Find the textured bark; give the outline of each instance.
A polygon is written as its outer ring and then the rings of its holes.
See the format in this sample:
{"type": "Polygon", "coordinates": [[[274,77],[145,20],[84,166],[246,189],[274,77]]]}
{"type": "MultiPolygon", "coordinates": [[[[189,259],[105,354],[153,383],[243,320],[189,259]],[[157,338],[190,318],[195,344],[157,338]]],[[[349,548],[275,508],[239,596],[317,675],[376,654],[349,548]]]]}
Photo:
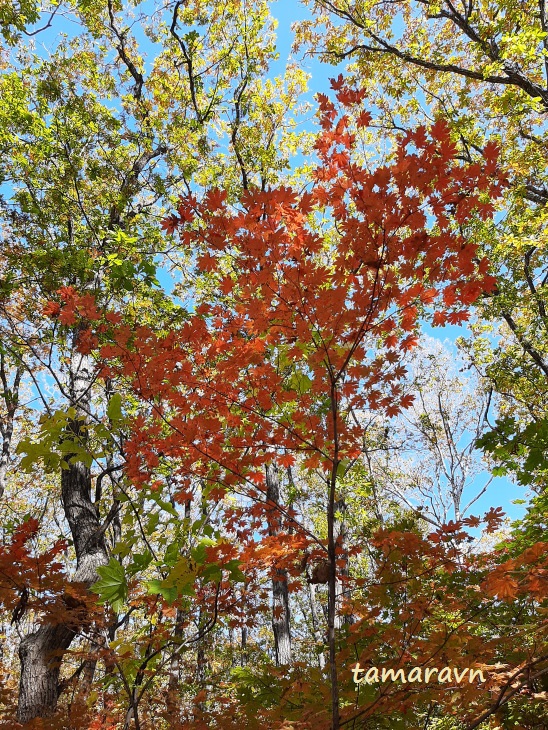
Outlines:
{"type": "Polygon", "coordinates": [[[87,700],[92,689],[97,663],[97,658],[93,657],[85,660],[80,682],[78,689],[78,698],[84,702],[87,700]]]}
{"type": "MultiPolygon", "coordinates": [[[[19,649],[21,672],[18,711],[18,721],[23,723],[35,718],[51,716],[55,712],[59,690],[59,674],[62,658],[82,624],[43,624],[34,632],[23,639],[19,649]]],[[[108,563],[107,549],[97,507],[91,500],[91,476],[89,468],[80,462],[72,463],[67,455],[68,468],[63,469],[61,476],[61,492],[63,508],[72,534],[77,561],[73,580],[91,586],[98,578],[97,567],[108,563]]],[[[73,347],[73,353],[70,364],[69,405],[76,409],[76,418],[69,423],[67,436],[80,443],[86,440],[85,426],[90,403],[90,392],[93,381],[93,364],[89,357],[77,353],[74,346],[77,336],[75,332],[73,347]]]]}
{"type": "MultiPolygon", "coordinates": [[[[207,635],[205,634],[198,638],[196,650],[196,681],[201,691],[206,688],[207,673],[208,667],[208,648],[207,635]]],[[[203,491],[202,496],[201,514],[204,527],[210,523],[207,508],[207,503],[203,496],[203,491]]],[[[204,624],[204,619],[207,624],[207,618],[204,614],[204,610],[202,606],[199,611],[198,626],[201,633],[204,624]]],[[[197,706],[200,712],[205,712],[206,708],[206,703],[200,702],[197,706]]],[[[190,520],[190,502],[188,504],[189,508],[188,515],[185,511],[185,515],[190,520]]]]}
{"type": "MultiPolygon", "coordinates": [[[[180,699],[180,691],[182,664],[181,654],[179,650],[179,643],[183,638],[183,624],[185,616],[183,610],[177,607],[173,635],[176,640],[175,649],[170,661],[169,666],[168,686],[166,697],[166,709],[168,721],[176,728],[182,727],[182,718],[181,713],[182,707],[180,699]]],[[[191,520],[191,500],[186,500],[185,505],[184,519],[191,520]]],[[[206,513],[202,505],[202,517],[205,517],[206,513]]]]}
{"type": "MultiPolygon", "coordinates": [[[[248,631],[247,627],[244,623],[241,628],[240,645],[240,664],[242,667],[247,665],[247,641],[248,631]]],[[[242,602],[243,606],[242,611],[242,618],[244,621],[247,617],[245,594],[242,598],[242,602]]]]}
{"type": "Polygon", "coordinates": [[[42,626],[35,632],[25,637],[22,641],[19,648],[19,656],[21,664],[21,673],[19,697],[18,721],[24,723],[36,717],[48,717],[54,714],[58,696],[60,662],[64,653],[69,646],[74,636],[74,630],[64,625],[56,626],[42,626]]]}
{"type": "MultiPolygon", "coordinates": [[[[290,614],[287,579],[287,571],[280,569],[276,569],[276,574],[272,581],[272,622],[274,638],[276,665],[290,665],[292,656],[291,647],[290,622],[290,614]]],[[[267,499],[275,503],[276,505],[280,503],[280,476],[278,468],[270,463],[266,468],[267,499]]],[[[279,512],[274,511],[269,522],[269,536],[276,536],[280,531],[280,519],[279,512]]]]}
{"type": "Polygon", "coordinates": [[[74,700],[74,704],[85,708],[87,701],[92,691],[98,660],[97,651],[98,647],[104,647],[106,643],[106,639],[105,634],[97,633],[90,648],[91,655],[82,663],[79,675],[79,681],[76,694],[74,700]]]}
{"type": "MultiPolygon", "coordinates": [[[[175,651],[170,661],[167,693],[166,698],[166,708],[168,719],[176,721],[174,724],[180,723],[180,714],[181,706],[179,693],[181,678],[181,657],[179,651],[175,651]]],[[[183,634],[183,623],[184,615],[181,609],[177,607],[174,632],[174,638],[181,641],[183,634]]],[[[179,646],[176,644],[175,649],[179,646]]]]}
{"type": "MultiPolygon", "coordinates": [[[[324,643],[319,621],[316,603],[316,592],[315,585],[309,582],[308,585],[310,606],[311,610],[312,625],[314,638],[317,645],[320,645],[324,643]]],[[[318,662],[320,669],[324,670],[325,664],[325,655],[322,650],[318,655],[318,662]]]]}
{"type": "Polygon", "coordinates": [[[338,569],[336,583],[336,593],[337,613],[335,619],[335,625],[336,629],[341,628],[341,623],[351,624],[355,621],[352,615],[345,613],[341,616],[340,612],[344,599],[346,580],[349,574],[349,565],[347,549],[348,539],[347,512],[348,508],[344,499],[339,499],[335,504],[334,531],[337,548],[337,559],[345,561],[343,566],[338,569]]]}
{"type": "Polygon", "coordinates": [[[335,453],[334,465],[329,486],[329,498],[327,514],[328,528],[328,559],[329,569],[328,592],[327,621],[327,633],[329,652],[329,669],[331,689],[332,730],[339,730],[340,724],[338,673],[336,659],[336,644],[338,620],[337,601],[337,580],[335,522],[335,491],[338,462],[337,453],[335,453]]]}
{"type": "Polygon", "coordinates": [[[18,404],[19,390],[23,372],[23,365],[19,364],[16,368],[12,384],[9,383],[6,368],[5,356],[0,352],[0,378],[2,386],[2,396],[5,408],[5,415],[0,415],[0,433],[2,437],[2,446],[0,454],[0,500],[5,492],[7,470],[9,466],[14,426],[14,419],[18,404]]]}
{"type": "MultiPolygon", "coordinates": [[[[196,660],[196,671],[195,675],[197,684],[200,690],[206,690],[207,686],[207,679],[209,662],[208,661],[208,652],[207,635],[203,635],[198,641],[197,645],[196,660]]],[[[201,713],[205,713],[207,708],[206,702],[199,702],[197,705],[197,710],[201,713]]],[[[200,613],[198,622],[198,626],[202,627],[204,622],[203,609],[200,609],[200,613]]]]}

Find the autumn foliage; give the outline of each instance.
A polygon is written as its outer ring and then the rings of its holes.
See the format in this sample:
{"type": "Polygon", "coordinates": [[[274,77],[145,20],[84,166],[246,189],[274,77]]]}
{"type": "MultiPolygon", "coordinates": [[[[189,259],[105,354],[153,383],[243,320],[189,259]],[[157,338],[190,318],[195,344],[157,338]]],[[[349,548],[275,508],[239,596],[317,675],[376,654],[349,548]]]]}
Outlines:
{"type": "Polygon", "coordinates": [[[0,730],[546,730],[548,726],[548,398],[547,221],[548,6],[532,0],[437,2],[300,0],[296,23],[275,22],[279,4],[261,0],[0,2],[0,236],[0,730]],[[290,35],[294,43],[288,64],[278,63],[290,35]],[[345,70],[329,81],[325,63],[345,70]]]}
{"type": "Polygon", "coordinates": [[[361,433],[348,416],[365,408],[396,415],[410,403],[410,396],[402,391],[401,354],[417,343],[419,319],[454,323],[468,319],[470,305],[496,285],[485,258],[478,258],[478,247],[465,233],[474,211],[487,218],[504,183],[497,174],[495,145],[487,146],[485,165],[458,163],[448,127],[442,121],[402,136],[393,163],[368,171],[353,158],[360,129],[370,118],[362,113],[354,130],[344,107],[359,103],[364,94],[346,87],[341,79],[333,83],[340,109],[325,97],[320,99],[322,133],[315,144],[319,160],[310,190],[300,193],[288,188],[245,191],[237,205],[229,204],[225,191],[211,190],[199,202],[191,196],[180,200],[178,211],[163,222],[195,256],[197,273],[207,276],[214,293],[211,301],[199,301],[184,326],[161,338],[149,327],[117,327],[113,343],[102,346],[105,376],[115,372],[130,377],[136,393],[152,407],[134,423],[134,435],[126,444],[128,474],[135,483],[148,483],[160,453],[176,460],[182,502],[191,476],[209,479],[218,493],[244,481],[256,495],[264,482],[263,465],[273,459],[286,468],[301,454],[306,466],[332,472],[342,460],[358,455],[361,433]]]}
{"type": "MultiPolygon", "coordinates": [[[[82,318],[81,351],[87,353],[100,337],[101,377],[124,379],[142,404],[125,445],[126,473],[131,483],[151,492],[163,493],[162,470],[169,464],[173,501],[190,506],[199,484],[207,501],[221,508],[228,537],[202,551],[193,571],[184,568],[187,586],[193,584],[210,615],[228,617],[234,626],[250,620],[236,608],[245,597],[259,610],[268,610],[260,576],[283,569],[292,592],[303,589],[303,565],[326,566],[308,583],[328,583],[329,599],[330,688],[319,671],[298,664],[286,670],[270,668],[269,681],[277,688],[269,698],[243,705],[219,692],[205,716],[200,693],[193,722],[234,728],[245,717],[249,727],[281,727],[282,718],[291,718],[295,727],[328,728],[390,712],[402,717],[413,706],[452,702],[449,689],[443,686],[412,691],[395,685],[381,688],[377,700],[367,688],[356,699],[348,664],[359,660],[364,667],[383,661],[394,668],[464,661],[485,668],[515,636],[488,641],[477,630],[476,616],[524,592],[534,600],[543,600],[547,544],[538,541],[516,559],[468,555],[466,528],[480,525],[478,517],[449,524],[425,537],[415,529],[379,529],[371,538],[375,569],[368,580],[348,570],[364,545],[344,543],[335,532],[335,504],[345,499],[340,477],[361,452],[360,413],[375,412],[394,417],[413,402],[404,388],[402,356],[417,344],[421,320],[438,325],[463,322],[477,298],[494,290],[496,282],[473,239],[473,219],[488,219],[506,182],[497,166],[497,146],[486,145],[483,164],[459,162],[448,126],[443,121],[401,135],[392,161],[371,171],[359,161],[360,132],[372,122],[370,113],[356,111],[365,96],[339,78],[332,82],[336,101],[319,95],[321,132],[315,146],[318,160],[309,189],[300,192],[288,187],[246,190],[236,202],[214,188],[199,199],[184,196],[162,227],[194,256],[196,276],[206,282],[207,297],[196,294],[194,308],[180,327],[160,336],[152,327],[123,324],[123,314],[111,313],[90,332],[88,324],[100,318],[94,304],[71,291],[60,292],[60,305],[49,304],[46,313],[72,324],[82,318]],[[296,465],[323,475],[327,538],[320,538],[304,526],[294,508],[272,503],[266,496],[265,467],[272,463],[284,471],[296,465]],[[245,499],[236,507],[225,495],[242,495],[245,499]],[[353,618],[343,632],[339,618],[345,615],[353,618]],[[236,565],[246,586],[234,584],[236,565]],[[336,597],[336,585],[342,584],[345,600],[336,597]],[[268,531],[273,519],[278,520],[276,535],[268,531]]],[[[497,692],[520,693],[522,677],[540,661],[534,649],[519,655],[517,675],[501,664],[486,685],[471,684],[463,690],[467,718],[475,728],[497,692]]],[[[179,605],[176,579],[158,588],[169,604],[179,605]]],[[[493,510],[485,516],[487,533],[500,524],[501,514],[493,510]]],[[[148,599],[133,585],[133,602],[148,599]]]]}

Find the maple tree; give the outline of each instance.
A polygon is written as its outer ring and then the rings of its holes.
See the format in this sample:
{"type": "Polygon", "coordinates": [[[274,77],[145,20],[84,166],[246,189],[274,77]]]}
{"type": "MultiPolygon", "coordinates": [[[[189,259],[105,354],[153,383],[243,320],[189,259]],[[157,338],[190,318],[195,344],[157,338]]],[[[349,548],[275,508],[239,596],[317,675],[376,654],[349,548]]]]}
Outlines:
{"type": "MultiPolygon", "coordinates": [[[[73,560],[72,577],[90,586],[98,579],[97,567],[108,565],[126,508],[116,499],[123,431],[116,419],[119,403],[112,383],[97,384],[89,353],[75,350],[86,336],[86,328],[74,329],[66,317],[48,318],[41,313],[54,291],[71,286],[102,304],[115,300],[154,320],[177,317],[176,308],[158,287],[156,255],[176,267],[176,255],[166,251],[157,222],[175,189],[197,179],[197,185],[222,178],[227,189],[240,189],[244,180],[275,178],[285,161],[274,143],[281,134],[291,146],[298,137],[289,128],[292,106],[305,78],[296,68],[264,85],[262,75],[275,54],[267,3],[254,3],[253,19],[248,18],[248,3],[176,3],[168,8],[157,2],[154,8],[108,1],[98,3],[70,2],[38,7],[35,2],[0,3],[0,27],[6,42],[1,57],[0,146],[2,150],[1,365],[3,403],[1,485],[8,538],[18,519],[8,515],[20,481],[12,475],[22,465],[35,481],[16,510],[20,522],[26,514],[40,518],[40,541],[53,543],[60,532],[69,543],[67,561],[73,560]],[[19,396],[26,389],[33,407],[26,408],[19,396]],[[133,34],[136,13],[145,37],[133,34]],[[47,55],[36,51],[35,39],[49,47],[47,55]],[[9,469],[10,491],[4,491],[9,469]]],[[[54,713],[60,689],[58,666],[51,668],[50,654],[61,656],[86,646],[92,653],[117,624],[74,627],[69,621],[33,623],[32,601],[27,612],[17,614],[16,628],[5,628],[11,642],[21,642],[21,669],[7,674],[20,680],[18,719],[25,721],[54,713]]],[[[97,659],[91,658],[72,668],[92,684],[97,659]]]]}
{"type": "MultiPolygon", "coordinates": [[[[355,86],[351,68],[318,97],[317,133],[294,131],[307,74],[294,62],[275,80],[267,70],[276,53],[268,2],[131,3],[74,1],[38,8],[34,2],[0,3],[0,29],[7,45],[1,56],[0,145],[3,151],[0,382],[0,523],[0,725],[58,730],[348,727],[465,730],[495,726],[536,729],[546,721],[546,497],[540,493],[522,522],[506,527],[500,508],[464,518],[463,485],[481,455],[473,446],[490,406],[508,417],[479,443],[540,492],[543,476],[542,404],[531,403],[545,386],[528,367],[512,382],[526,332],[527,352],[542,372],[542,337],[533,331],[539,291],[527,281],[541,249],[527,253],[522,281],[520,253],[509,255],[509,245],[542,228],[539,200],[543,187],[528,178],[531,159],[538,174],[542,143],[532,136],[535,109],[519,105],[539,84],[528,44],[538,50],[539,30],[518,27],[531,8],[509,6],[500,16],[481,5],[481,33],[506,34],[504,45],[505,94],[459,97],[476,115],[475,126],[433,100],[453,98],[458,86],[434,66],[468,47],[446,31],[458,12],[448,4],[425,10],[445,14],[440,33],[424,30],[420,7],[404,11],[410,49],[429,36],[428,113],[421,116],[414,93],[413,58],[346,45],[387,28],[402,4],[355,3],[341,14],[339,3],[317,3],[344,22],[301,25],[301,39],[353,60],[373,83],[355,86]],[[481,313],[468,354],[494,385],[493,401],[477,390],[465,398],[441,361],[424,366],[421,327],[465,323],[473,311],[481,313]],[[487,682],[361,683],[352,680],[355,663],[393,669],[484,668],[487,682]],[[498,313],[516,323],[517,341],[493,359],[480,336],[489,318],[498,313]],[[68,16],[78,24],[43,57],[32,47],[34,36],[50,40],[68,16]],[[393,429],[403,437],[422,473],[402,463],[393,429]],[[410,489],[416,480],[430,510],[420,510],[410,489]],[[506,220],[494,215],[506,204],[506,220]]],[[[471,84],[497,85],[482,64],[483,44],[471,38],[478,53],[465,58],[471,84]]]]}
{"type": "MultiPolygon", "coordinates": [[[[485,164],[459,165],[447,126],[442,123],[408,133],[399,141],[394,163],[369,172],[351,158],[356,139],[372,117],[365,112],[358,116],[354,130],[344,109],[361,104],[365,93],[348,86],[341,77],[333,82],[340,110],[325,96],[319,96],[322,131],[315,145],[319,159],[312,190],[298,194],[288,187],[245,191],[236,207],[228,203],[225,192],[213,189],[199,201],[193,195],[180,200],[178,210],[162,224],[169,234],[178,231],[181,244],[194,252],[197,269],[219,293],[211,300],[196,301],[196,309],[180,327],[161,337],[150,327],[114,329],[114,343],[101,346],[101,356],[110,362],[102,370],[103,377],[129,377],[134,392],[151,407],[137,415],[125,447],[127,475],[133,484],[161,491],[163,482],[153,476],[168,461],[176,488],[171,497],[180,504],[192,499],[195,479],[207,484],[205,495],[214,502],[236,489],[251,499],[250,514],[271,522],[273,509],[279,510],[294,534],[271,532],[267,545],[281,541],[285,551],[310,551],[327,566],[316,582],[328,584],[328,637],[331,692],[331,727],[340,727],[336,632],[337,614],[345,607],[337,604],[337,582],[352,550],[335,531],[335,505],[341,498],[339,480],[350,462],[360,454],[361,429],[352,423],[351,415],[370,408],[394,416],[413,401],[402,389],[400,354],[416,345],[419,316],[440,305],[431,315],[434,324],[466,320],[468,305],[496,286],[485,259],[477,259],[478,247],[463,231],[474,213],[487,218],[505,182],[497,177],[496,145],[485,148],[485,164]],[[305,468],[318,470],[324,483],[327,537],[324,541],[302,529],[292,512],[268,499],[264,468],[273,462],[280,468],[292,467],[300,457],[305,468]]],[[[59,317],[71,312],[71,301],[64,298],[59,317]]],[[[267,552],[251,540],[246,550],[267,552]]]]}
{"type": "Polygon", "coordinates": [[[545,2],[478,2],[456,4],[450,1],[380,3],[370,0],[349,3],[336,0],[314,0],[308,3],[313,13],[300,24],[296,44],[321,55],[329,63],[345,61],[352,76],[376,79],[368,88],[368,101],[380,109],[382,138],[377,137],[377,145],[413,120],[440,116],[450,125],[462,156],[474,160],[488,139],[497,138],[501,146],[501,163],[507,171],[511,183],[499,205],[502,212],[493,224],[477,231],[483,250],[500,276],[498,288],[477,304],[480,321],[470,334],[467,350],[472,363],[492,389],[501,396],[501,416],[482,446],[491,451],[499,462],[499,473],[518,474],[521,484],[544,490],[546,464],[543,452],[535,446],[546,439],[546,315],[543,291],[546,284],[545,236],[547,207],[545,117],[548,98],[546,55],[548,20],[545,2]]]}

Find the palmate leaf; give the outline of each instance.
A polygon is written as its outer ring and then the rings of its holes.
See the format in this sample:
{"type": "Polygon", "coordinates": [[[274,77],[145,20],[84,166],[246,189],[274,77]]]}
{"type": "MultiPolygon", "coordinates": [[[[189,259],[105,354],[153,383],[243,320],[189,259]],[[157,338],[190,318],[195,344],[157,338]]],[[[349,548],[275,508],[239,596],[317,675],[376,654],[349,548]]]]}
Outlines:
{"type": "Polygon", "coordinates": [[[169,605],[173,604],[177,598],[178,594],[178,590],[176,585],[166,585],[163,580],[153,579],[146,582],[146,584],[148,593],[154,595],[161,595],[168,604],[169,605]]]}
{"type": "Polygon", "coordinates": [[[114,393],[111,397],[108,403],[107,408],[107,415],[110,420],[116,423],[121,420],[122,416],[122,399],[120,393],[114,393]]]}
{"type": "Polygon", "coordinates": [[[167,577],[162,580],[156,579],[150,580],[146,582],[147,592],[151,594],[160,594],[170,606],[176,599],[180,595],[193,596],[195,592],[194,588],[194,584],[196,577],[196,563],[185,556],[180,556],[176,561],[172,562],[173,554],[173,550],[170,545],[167,552],[171,563],[171,569],[167,577]]]}
{"type": "Polygon", "coordinates": [[[115,558],[111,558],[108,565],[96,568],[100,578],[92,587],[92,591],[99,595],[101,603],[109,602],[114,611],[118,613],[122,609],[123,605],[127,598],[128,592],[127,582],[123,567],[115,558]]]}

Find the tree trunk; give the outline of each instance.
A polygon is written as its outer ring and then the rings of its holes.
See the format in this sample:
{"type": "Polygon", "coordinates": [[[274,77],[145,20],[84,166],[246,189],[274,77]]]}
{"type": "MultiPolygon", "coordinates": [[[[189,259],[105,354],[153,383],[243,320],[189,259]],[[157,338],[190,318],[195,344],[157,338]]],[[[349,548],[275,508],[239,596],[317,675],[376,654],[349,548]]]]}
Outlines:
{"type": "MultiPolygon", "coordinates": [[[[174,651],[170,659],[166,703],[167,720],[175,728],[183,727],[182,709],[180,693],[182,662],[179,642],[183,639],[183,629],[185,614],[181,608],[176,609],[175,623],[173,635],[176,640],[174,651]]],[[[191,501],[190,499],[185,502],[184,520],[190,521],[191,517],[191,501]]],[[[207,524],[206,517],[207,513],[202,499],[202,516],[207,524]]],[[[172,499],[172,506],[175,507],[175,503],[172,499]]],[[[198,646],[198,654],[200,651],[200,643],[198,646]]]]}
{"type": "MultiPolygon", "coordinates": [[[[244,623],[241,628],[240,647],[240,666],[244,667],[247,663],[247,639],[248,631],[247,627],[244,623]]],[[[247,613],[245,603],[245,597],[244,599],[243,618],[246,619],[247,617],[247,613]]]]}
{"type": "MultiPolygon", "coordinates": [[[[61,661],[76,633],[83,625],[79,624],[43,624],[34,632],[23,639],[19,649],[21,668],[19,699],[17,719],[21,724],[37,717],[47,717],[54,714],[59,692],[59,674],[61,661]]],[[[71,463],[71,456],[67,454],[68,467],[61,472],[61,490],[63,507],[72,535],[77,561],[77,567],[72,580],[90,586],[98,579],[97,568],[108,563],[108,554],[97,507],[91,500],[91,476],[89,468],[80,462],[71,463]]],[[[90,358],[77,352],[75,346],[78,332],[74,332],[73,351],[70,363],[69,406],[76,409],[76,416],[68,425],[66,437],[81,443],[87,441],[85,426],[90,405],[90,391],[93,380],[93,364],[90,358]]]]}
{"type": "Polygon", "coordinates": [[[336,660],[336,641],[338,620],[337,601],[337,583],[336,560],[334,529],[334,494],[335,476],[333,476],[330,488],[330,497],[328,509],[328,549],[329,569],[328,592],[328,611],[327,620],[329,655],[329,662],[331,689],[332,730],[340,730],[338,674],[336,660]]]}
{"type": "MultiPolygon", "coordinates": [[[[320,627],[316,604],[316,596],[315,585],[311,583],[308,583],[309,597],[311,612],[312,626],[314,638],[317,645],[320,645],[324,643],[323,636],[320,627]]],[[[325,666],[325,656],[322,650],[318,655],[318,661],[319,667],[322,671],[325,666]]]]}
{"type": "Polygon", "coordinates": [[[2,447],[0,453],[0,500],[5,492],[6,482],[6,478],[10,460],[12,439],[14,430],[14,420],[19,401],[19,390],[24,369],[22,364],[17,365],[14,376],[13,383],[9,384],[4,353],[0,353],[0,379],[2,386],[2,397],[4,402],[6,417],[0,416],[0,433],[2,437],[2,447]]]}
{"type": "MultiPolygon", "coordinates": [[[[175,727],[179,727],[181,723],[181,705],[179,693],[181,678],[181,658],[178,645],[176,643],[174,652],[170,660],[166,703],[167,719],[172,722],[175,727]]],[[[174,638],[181,641],[183,634],[183,625],[184,615],[181,609],[177,607],[176,612],[174,634],[174,638]]]]}
{"type": "Polygon", "coordinates": [[[354,617],[346,612],[341,616],[340,611],[344,601],[344,594],[347,587],[347,581],[349,574],[349,568],[348,553],[346,547],[348,542],[347,507],[346,501],[341,497],[335,504],[334,527],[334,533],[336,541],[337,560],[344,560],[344,566],[340,567],[337,572],[336,589],[337,614],[335,620],[335,625],[336,629],[341,629],[341,617],[344,624],[352,624],[354,621],[354,617]]]}
{"type": "Polygon", "coordinates": [[[22,641],[19,648],[19,656],[21,664],[21,671],[18,714],[17,718],[20,723],[25,723],[36,717],[49,717],[55,712],[58,695],[60,664],[62,656],[69,646],[75,634],[73,630],[64,625],[52,626],[43,625],[35,632],[25,637],[22,641]]]}
{"type": "MultiPolygon", "coordinates": [[[[276,573],[272,581],[272,622],[274,638],[276,666],[291,664],[292,655],[291,650],[290,621],[290,614],[287,579],[287,571],[283,569],[276,569],[276,573]]],[[[266,468],[267,499],[278,505],[280,501],[280,475],[277,466],[269,463],[266,468]]],[[[276,536],[280,531],[280,516],[278,511],[274,510],[269,520],[269,536],[276,536]]]]}
{"type": "Polygon", "coordinates": [[[339,405],[336,381],[333,379],[331,386],[331,411],[334,449],[331,474],[328,483],[327,526],[327,541],[329,570],[328,583],[328,602],[327,625],[329,656],[329,666],[331,693],[332,730],[339,730],[340,725],[338,672],[336,660],[336,646],[338,615],[337,606],[337,564],[336,507],[337,501],[336,497],[337,477],[340,462],[339,455],[339,440],[338,431],[339,405]]]}

